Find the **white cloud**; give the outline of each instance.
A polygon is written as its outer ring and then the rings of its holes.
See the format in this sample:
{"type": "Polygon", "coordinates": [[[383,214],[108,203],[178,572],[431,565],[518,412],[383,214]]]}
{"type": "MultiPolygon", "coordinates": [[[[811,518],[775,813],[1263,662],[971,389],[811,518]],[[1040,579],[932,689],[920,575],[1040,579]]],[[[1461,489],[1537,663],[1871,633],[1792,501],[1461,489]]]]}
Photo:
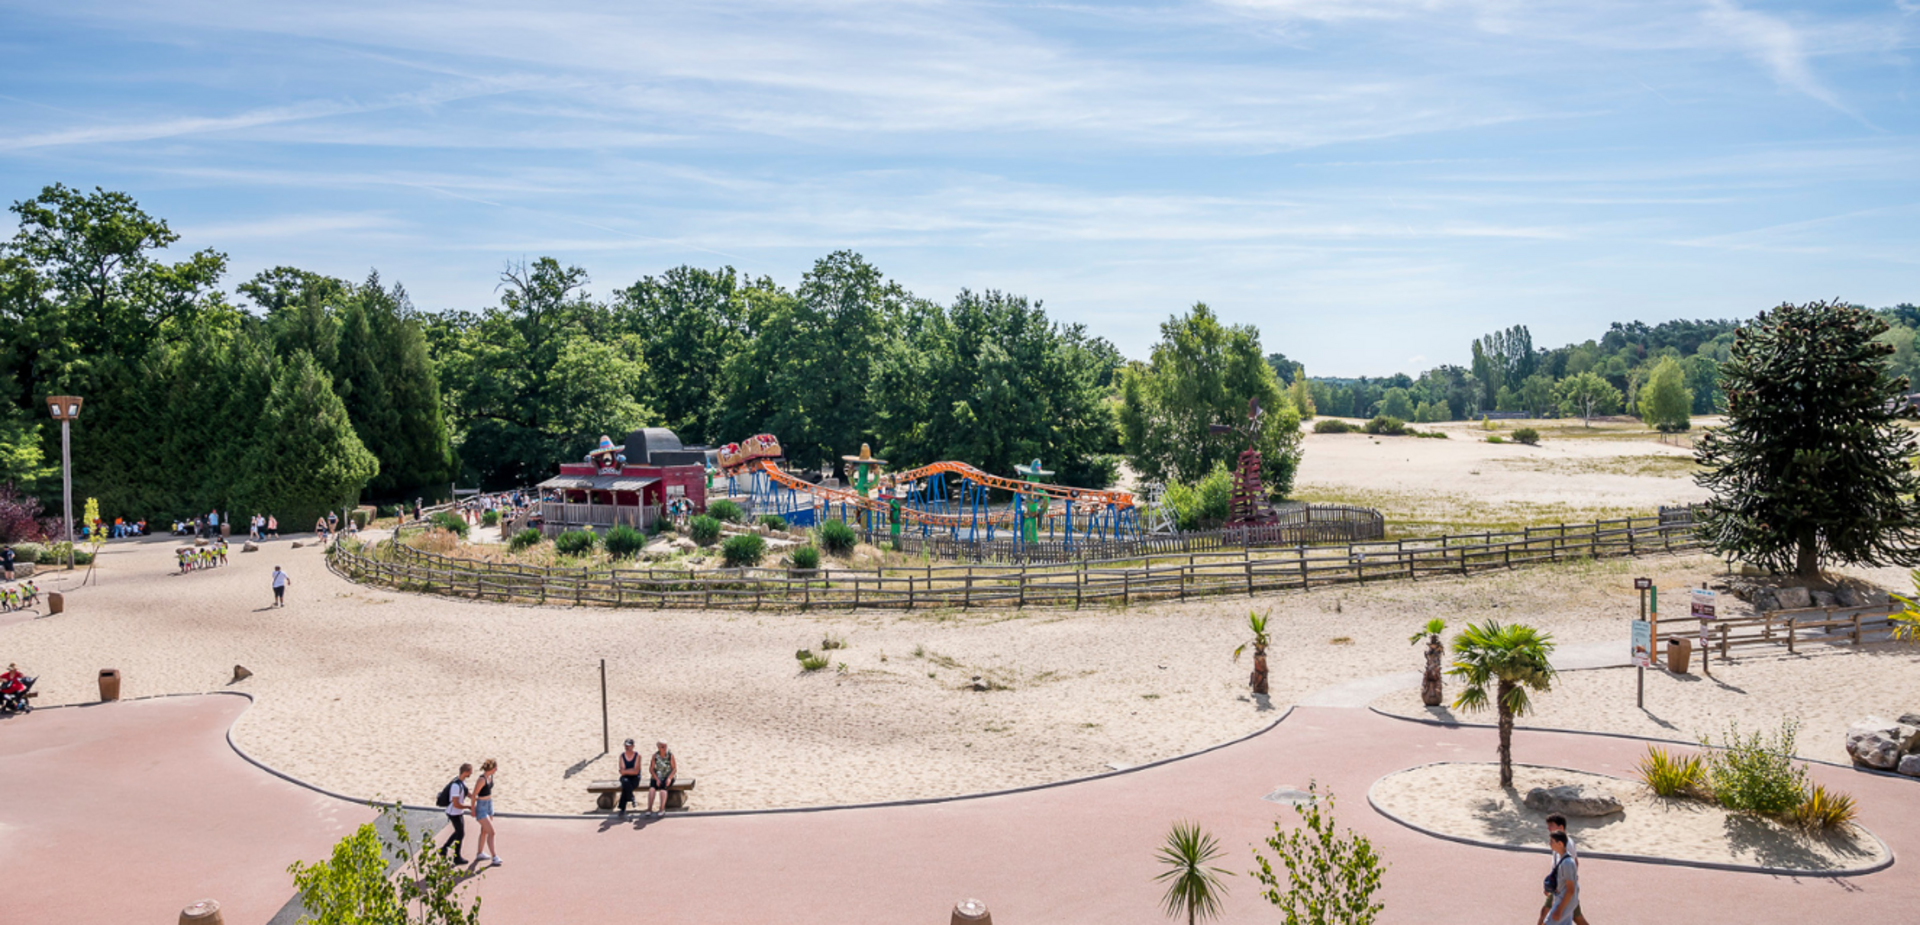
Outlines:
{"type": "Polygon", "coordinates": [[[1851,116],[1860,117],[1814,76],[1802,36],[1792,25],[1780,18],[1740,7],[1731,0],[1709,0],[1703,15],[1709,26],[1729,37],[1747,54],[1765,66],[1779,83],[1851,116]]]}

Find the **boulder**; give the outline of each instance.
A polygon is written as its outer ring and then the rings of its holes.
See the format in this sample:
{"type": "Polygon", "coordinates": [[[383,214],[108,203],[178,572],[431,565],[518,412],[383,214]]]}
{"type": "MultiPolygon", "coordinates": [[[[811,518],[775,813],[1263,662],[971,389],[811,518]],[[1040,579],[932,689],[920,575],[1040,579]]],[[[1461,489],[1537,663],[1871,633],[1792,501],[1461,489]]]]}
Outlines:
{"type": "Polygon", "coordinates": [[[244,553],[257,552],[260,547],[254,542],[249,540],[244,542],[241,550],[240,551],[244,553]]]}
{"type": "Polygon", "coordinates": [[[17,561],[15,565],[15,574],[17,579],[25,579],[33,577],[36,566],[34,562],[17,561]]]}
{"type": "Polygon", "coordinates": [[[1883,770],[1893,769],[1901,758],[1914,744],[1916,737],[1920,737],[1920,728],[1874,716],[1870,716],[1848,727],[1845,739],[1846,750],[1856,764],[1883,770]]]}
{"type": "Polygon", "coordinates": [[[1886,590],[1875,588],[1863,592],[1863,605],[1881,606],[1888,605],[1891,601],[1890,595],[1886,590]]]}
{"type": "Polygon", "coordinates": [[[1844,586],[1836,589],[1833,595],[1840,607],[1857,607],[1867,604],[1861,593],[1852,588],[1844,586]]]}
{"type": "Polygon", "coordinates": [[[1766,612],[1782,609],[1772,588],[1759,587],[1751,590],[1747,598],[1757,612],[1766,612]]]}
{"type": "Polygon", "coordinates": [[[1796,587],[1777,588],[1772,595],[1778,606],[1777,609],[1798,609],[1812,606],[1812,600],[1808,589],[1796,587]]]}
{"type": "Polygon", "coordinates": [[[202,537],[196,537],[193,542],[194,547],[205,547],[209,545],[209,540],[202,537]]]}
{"type": "MultiPolygon", "coordinates": [[[[1898,719],[1897,722],[1904,725],[1920,728],[1920,712],[1903,713],[1898,719]]],[[[1911,750],[1920,751],[1920,740],[1917,740],[1915,744],[1911,750]]]]}
{"type": "Polygon", "coordinates": [[[295,541],[291,543],[291,548],[297,549],[302,548],[305,544],[299,541],[295,541]]]}
{"type": "Polygon", "coordinates": [[[1598,787],[1581,784],[1571,784],[1547,788],[1531,788],[1524,799],[1524,806],[1535,811],[1548,814],[1557,813],[1572,817],[1596,817],[1622,812],[1623,806],[1615,795],[1598,787]]]}
{"type": "Polygon", "coordinates": [[[1896,767],[1897,773],[1908,776],[1920,777],[1920,754],[1909,754],[1901,758],[1896,767]]]}
{"type": "Polygon", "coordinates": [[[233,670],[232,684],[244,680],[253,676],[253,672],[243,666],[236,664],[233,670]]]}
{"type": "Polygon", "coordinates": [[[1810,592],[1812,606],[1819,607],[1832,607],[1838,604],[1837,596],[1831,592],[1815,590],[1810,592]]]}

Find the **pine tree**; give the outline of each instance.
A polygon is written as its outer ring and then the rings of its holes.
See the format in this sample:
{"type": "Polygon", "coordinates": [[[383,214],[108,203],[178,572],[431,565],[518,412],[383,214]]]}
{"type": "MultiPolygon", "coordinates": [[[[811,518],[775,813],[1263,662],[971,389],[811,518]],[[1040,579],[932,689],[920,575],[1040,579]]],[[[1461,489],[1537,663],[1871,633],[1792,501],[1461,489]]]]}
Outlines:
{"type": "Polygon", "coordinates": [[[1920,562],[1920,478],[1909,463],[1916,451],[1916,436],[1898,422],[1916,416],[1905,400],[1907,381],[1886,371],[1890,346],[1873,340],[1888,324],[1865,311],[1838,303],[1816,302],[1801,306],[1784,304],[1739,330],[1726,362],[1719,367],[1728,409],[1726,426],[1703,437],[1696,458],[1709,469],[1697,481],[1715,492],[1700,531],[1715,552],[1815,579],[1823,557],[1853,564],[1910,566],[1920,562]]]}
{"type": "Polygon", "coordinates": [[[244,459],[236,509],[274,514],[287,523],[302,525],[325,513],[354,503],[365,486],[379,472],[379,461],[361,444],[327,375],[310,355],[301,350],[276,368],[272,388],[244,459]]]}

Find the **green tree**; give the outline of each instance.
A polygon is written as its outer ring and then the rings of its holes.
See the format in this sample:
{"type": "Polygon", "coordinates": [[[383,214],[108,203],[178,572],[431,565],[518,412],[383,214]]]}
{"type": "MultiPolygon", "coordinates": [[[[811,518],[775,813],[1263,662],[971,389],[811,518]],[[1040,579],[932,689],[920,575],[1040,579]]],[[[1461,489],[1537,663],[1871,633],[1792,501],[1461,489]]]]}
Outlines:
{"type": "Polygon", "coordinates": [[[1222,911],[1221,901],[1227,891],[1222,877],[1232,875],[1229,871],[1211,865],[1222,853],[1215,839],[1203,831],[1197,823],[1183,822],[1173,826],[1155,858],[1168,868],[1154,878],[1168,884],[1161,906],[1168,916],[1176,919],[1184,915],[1189,925],[1219,917],[1222,911]]]}
{"type": "Polygon", "coordinates": [[[1400,388],[1391,388],[1386,390],[1379,409],[1379,414],[1408,421],[1415,419],[1415,409],[1408,389],[1400,388]]]}
{"type": "Polygon", "coordinates": [[[1122,379],[1120,416],[1123,444],[1136,470],[1152,481],[1197,481],[1218,463],[1230,466],[1245,447],[1248,400],[1256,398],[1266,413],[1254,446],[1262,452],[1264,488],[1278,498],[1289,492],[1300,455],[1299,415],[1283,400],[1278,380],[1262,355],[1257,330],[1248,325],[1224,326],[1204,303],[1161,324],[1162,338],[1148,363],[1129,369],[1122,379]],[[1213,434],[1208,427],[1217,424],[1233,427],[1228,434],[1213,434]]]}
{"type": "Polygon", "coordinates": [[[1347,829],[1343,835],[1335,829],[1333,794],[1319,795],[1316,782],[1309,782],[1308,798],[1293,805],[1303,824],[1288,830],[1276,821],[1273,834],[1264,843],[1286,873],[1284,883],[1267,856],[1254,849],[1257,868],[1251,873],[1265,888],[1261,895],[1281,911],[1287,925],[1371,925],[1385,905],[1375,900],[1386,865],[1367,838],[1347,829]]]}
{"type": "Polygon", "coordinates": [[[405,497],[425,486],[443,487],[458,475],[438,377],[423,331],[402,287],[383,288],[376,272],[344,299],[339,316],[338,352],[332,379],[361,443],[380,461],[380,474],[368,485],[368,494],[380,498],[405,497]]]}
{"type": "Polygon", "coordinates": [[[1546,418],[1555,405],[1553,378],[1543,373],[1537,373],[1526,378],[1522,383],[1517,396],[1519,406],[1530,418],[1546,418]]]}
{"type": "Polygon", "coordinates": [[[361,444],[337,395],[332,390],[328,375],[303,351],[279,366],[242,466],[244,475],[235,489],[240,509],[276,513],[281,519],[297,525],[356,502],[362,489],[378,472],[378,461],[361,444]]]}
{"type": "Polygon", "coordinates": [[[1602,376],[1590,370],[1563,379],[1556,387],[1555,392],[1562,411],[1569,416],[1580,416],[1589,427],[1595,414],[1605,415],[1617,410],[1622,399],[1621,393],[1602,376]]]}
{"type": "Polygon", "coordinates": [[[1647,425],[1665,433],[1673,433],[1689,429],[1694,398],[1686,385],[1686,374],[1681,362],[1670,356],[1663,358],[1654,366],[1638,396],[1638,405],[1642,419],[1647,425]]]}
{"type": "Polygon", "coordinates": [[[1695,478],[1714,492],[1699,533],[1714,552],[1809,578],[1818,577],[1822,558],[1867,565],[1916,565],[1920,540],[1920,478],[1911,464],[1916,452],[1916,435],[1901,422],[1916,417],[1905,397],[1909,383],[1885,369],[1892,347],[1877,340],[1887,323],[1866,311],[1836,303],[1816,302],[1800,306],[1786,304],[1765,313],[1740,331],[1720,372],[1728,404],[1726,425],[1704,434],[1695,456],[1708,470],[1695,478]]]}
{"type": "Polygon", "coordinates": [[[775,289],[770,279],[749,285],[738,279],[732,266],[712,271],[681,265],[656,277],[648,276],[616,294],[612,311],[619,329],[641,339],[646,367],[655,379],[659,409],[667,426],[688,442],[719,443],[742,438],[751,434],[721,434],[712,418],[722,399],[723,368],[727,358],[742,350],[750,335],[746,288],[775,289]]]}
{"type": "Polygon", "coordinates": [[[469,882],[469,875],[434,848],[431,830],[414,831],[397,808],[383,805],[380,825],[365,823],[336,844],[329,858],[310,864],[296,861],[288,869],[304,911],[300,921],[312,925],[477,925],[481,900],[476,898],[467,906],[459,893],[469,882]],[[389,874],[390,859],[398,864],[397,876],[389,874]],[[383,838],[382,827],[393,834],[383,838]]]}
{"type": "Polygon", "coordinates": [[[1548,659],[1555,646],[1550,636],[1525,625],[1504,625],[1492,620],[1482,624],[1470,624],[1453,640],[1454,661],[1447,673],[1462,680],[1463,687],[1453,703],[1454,708],[1477,712],[1493,706],[1498,716],[1500,785],[1504,788],[1513,786],[1511,738],[1515,716],[1524,716],[1532,709],[1528,691],[1548,691],[1556,673],[1548,659]]]}

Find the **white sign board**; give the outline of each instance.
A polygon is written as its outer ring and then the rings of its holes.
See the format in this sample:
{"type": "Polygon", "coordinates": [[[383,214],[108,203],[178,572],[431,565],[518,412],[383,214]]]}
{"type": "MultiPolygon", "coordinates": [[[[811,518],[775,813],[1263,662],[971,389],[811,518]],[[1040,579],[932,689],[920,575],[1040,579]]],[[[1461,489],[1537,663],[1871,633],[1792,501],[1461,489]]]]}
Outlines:
{"type": "Polygon", "coordinates": [[[1634,620],[1631,624],[1631,662],[1636,667],[1643,668],[1652,666],[1652,631],[1650,621],[1634,620]]]}
{"type": "Polygon", "coordinates": [[[1691,615],[1699,619],[1699,634],[1700,644],[1703,649],[1708,645],[1709,629],[1709,622],[1716,618],[1716,593],[1710,590],[1695,589],[1690,591],[1691,601],[1691,615]]]}

